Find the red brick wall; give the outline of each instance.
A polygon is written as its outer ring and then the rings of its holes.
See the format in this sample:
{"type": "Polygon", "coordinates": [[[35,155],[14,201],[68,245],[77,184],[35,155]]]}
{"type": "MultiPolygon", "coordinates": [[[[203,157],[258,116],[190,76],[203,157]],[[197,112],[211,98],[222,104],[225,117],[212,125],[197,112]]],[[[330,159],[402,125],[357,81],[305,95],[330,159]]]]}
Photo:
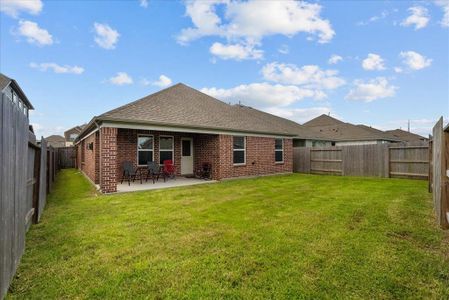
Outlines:
{"type": "Polygon", "coordinates": [[[81,170],[94,182],[96,181],[95,170],[95,164],[96,160],[95,151],[96,146],[95,143],[95,134],[93,134],[88,137],[82,141],[84,152],[84,162],[81,166],[81,170]],[[94,143],[93,144],[94,149],[91,150],[87,149],[87,148],[90,143],[94,143]]]}
{"type": "Polygon", "coordinates": [[[117,164],[117,128],[106,128],[104,127],[100,129],[100,134],[99,138],[100,142],[100,187],[102,192],[107,193],[116,192],[117,176],[117,172],[116,168],[117,164]]]}
{"type": "Polygon", "coordinates": [[[194,142],[194,169],[200,169],[203,163],[210,163],[212,167],[212,178],[219,178],[219,170],[220,166],[219,153],[219,135],[212,135],[198,134],[194,136],[193,144],[194,142]]]}
{"type": "Polygon", "coordinates": [[[284,139],[284,163],[275,163],[274,156],[275,138],[246,136],[246,164],[242,166],[235,166],[233,163],[233,137],[229,135],[220,135],[219,139],[220,159],[220,170],[219,179],[234,177],[264,175],[278,173],[287,173],[293,171],[293,150],[292,139],[284,139]]]}
{"type": "Polygon", "coordinates": [[[116,183],[121,179],[123,161],[130,161],[137,165],[137,134],[151,134],[154,138],[154,161],[159,162],[159,135],[165,135],[174,136],[174,160],[179,176],[181,168],[181,137],[193,137],[194,170],[199,168],[203,162],[208,162],[212,164],[212,173],[213,179],[220,179],[244,176],[252,176],[292,172],[293,166],[293,147],[291,139],[284,139],[284,163],[274,163],[274,138],[246,136],[246,164],[242,166],[233,166],[233,151],[232,147],[233,137],[229,135],[214,135],[181,133],[128,129],[102,128],[100,132],[92,135],[78,144],[77,159],[81,163],[81,147],[84,147],[84,163],[78,166],[87,176],[100,185],[103,192],[116,192],[116,183]],[[87,150],[86,147],[89,142],[94,142],[94,150],[87,150]]]}
{"type": "Polygon", "coordinates": [[[174,163],[176,167],[178,175],[180,175],[181,165],[181,137],[192,137],[192,134],[186,133],[180,133],[156,131],[129,129],[118,129],[117,145],[119,150],[117,156],[117,180],[120,181],[123,173],[123,161],[129,161],[133,162],[134,166],[137,167],[137,138],[139,134],[145,134],[153,136],[154,143],[153,147],[154,151],[153,157],[155,161],[159,163],[159,138],[161,135],[172,136],[174,137],[174,163]]]}
{"type": "Polygon", "coordinates": [[[123,171],[122,165],[124,161],[132,161],[135,167],[137,166],[137,138],[138,134],[145,134],[152,135],[154,139],[154,161],[159,162],[159,136],[163,135],[172,136],[174,137],[174,160],[178,175],[180,175],[181,167],[181,138],[186,137],[194,138],[193,139],[194,170],[200,167],[204,162],[208,162],[212,164],[213,177],[218,179],[219,158],[218,153],[218,135],[196,134],[172,132],[126,129],[118,129],[117,145],[119,150],[117,154],[117,180],[120,181],[123,171]]]}

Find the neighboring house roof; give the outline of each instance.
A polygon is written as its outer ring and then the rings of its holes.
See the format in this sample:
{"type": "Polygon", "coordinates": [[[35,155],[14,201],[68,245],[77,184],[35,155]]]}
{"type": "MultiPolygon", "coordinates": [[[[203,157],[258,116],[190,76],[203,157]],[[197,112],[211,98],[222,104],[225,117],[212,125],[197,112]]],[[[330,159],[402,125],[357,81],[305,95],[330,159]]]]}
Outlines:
{"type": "Polygon", "coordinates": [[[1,73],[0,74],[0,91],[3,91],[7,86],[11,85],[16,93],[17,93],[22,100],[27,106],[30,109],[34,109],[34,108],[29,100],[16,81],[1,73]]]}
{"type": "Polygon", "coordinates": [[[301,139],[320,140],[328,140],[325,136],[293,121],[277,116],[249,107],[240,105],[233,105],[242,110],[245,115],[249,115],[260,118],[263,122],[267,122],[271,126],[282,126],[283,129],[296,135],[296,137],[301,139]]]}
{"type": "Polygon", "coordinates": [[[78,134],[78,136],[80,132],[81,134],[82,129],[87,125],[85,124],[81,125],[78,125],[69,129],[64,132],[64,136],[67,141],[70,140],[70,135],[74,133],[78,134]]]}
{"type": "Polygon", "coordinates": [[[47,137],[44,139],[48,142],[65,142],[65,138],[63,136],[57,135],[52,135],[47,137]]]}
{"type": "Polygon", "coordinates": [[[303,124],[304,126],[311,127],[327,126],[334,125],[343,124],[345,123],[341,121],[328,115],[323,114],[303,124]]]}
{"type": "Polygon", "coordinates": [[[384,131],[374,128],[373,127],[361,124],[357,125],[355,125],[366,130],[384,137],[384,138],[388,140],[388,139],[393,140],[397,139],[399,138],[395,136],[387,131],[384,131]]]}
{"type": "Polygon", "coordinates": [[[94,118],[83,130],[77,139],[81,139],[84,135],[96,128],[96,123],[101,122],[129,123],[195,129],[200,129],[218,131],[250,133],[275,135],[295,137],[302,131],[309,132],[309,130],[294,122],[244,106],[228,104],[183,84],[179,83],[173,86],[112,110],[94,118]]]}
{"type": "Polygon", "coordinates": [[[429,139],[427,138],[417,134],[399,129],[394,129],[396,130],[391,130],[385,131],[388,133],[401,140],[407,142],[422,141],[426,141],[429,139]]]}
{"type": "Polygon", "coordinates": [[[328,139],[335,141],[359,141],[380,140],[397,142],[401,140],[389,134],[377,129],[363,125],[355,125],[350,123],[346,123],[327,115],[322,115],[305,123],[302,125],[320,133],[328,139]]]}

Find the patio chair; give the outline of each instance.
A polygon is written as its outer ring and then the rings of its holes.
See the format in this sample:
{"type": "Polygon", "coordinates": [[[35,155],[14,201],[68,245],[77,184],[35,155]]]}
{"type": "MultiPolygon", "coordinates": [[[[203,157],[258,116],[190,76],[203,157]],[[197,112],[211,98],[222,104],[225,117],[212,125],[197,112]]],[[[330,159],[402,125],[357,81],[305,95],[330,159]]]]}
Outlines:
{"type": "MultiPolygon", "coordinates": [[[[137,177],[139,172],[138,169],[135,169],[132,162],[128,161],[124,161],[126,162],[123,162],[123,171],[121,181],[121,185],[125,179],[126,180],[128,181],[128,185],[130,185],[131,180],[134,182],[137,177]]],[[[140,176],[139,175],[141,184],[142,184],[142,176],[140,176]]]]}
{"type": "Polygon", "coordinates": [[[211,179],[211,175],[212,167],[211,163],[207,162],[203,162],[205,163],[202,163],[201,167],[197,169],[195,173],[196,177],[203,179],[211,179]]]}
{"type": "Polygon", "coordinates": [[[164,160],[163,163],[163,171],[164,175],[170,178],[177,179],[175,178],[176,174],[176,168],[174,165],[172,160],[164,160]]]}
{"type": "Polygon", "coordinates": [[[166,177],[164,173],[165,172],[161,172],[161,168],[159,164],[155,162],[149,161],[148,164],[147,168],[148,168],[147,172],[146,181],[151,177],[154,185],[155,181],[158,181],[159,177],[162,175],[164,179],[164,183],[166,181],[166,177]]]}

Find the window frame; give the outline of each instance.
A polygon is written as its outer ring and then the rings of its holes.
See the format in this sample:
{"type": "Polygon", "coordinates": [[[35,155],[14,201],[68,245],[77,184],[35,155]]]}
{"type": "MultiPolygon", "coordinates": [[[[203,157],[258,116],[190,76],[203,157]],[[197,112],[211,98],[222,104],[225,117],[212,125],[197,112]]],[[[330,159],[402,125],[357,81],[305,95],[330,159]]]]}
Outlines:
{"type": "Polygon", "coordinates": [[[245,166],[246,164],[246,157],[247,141],[247,137],[245,136],[232,136],[232,154],[233,152],[232,161],[234,166],[245,166]],[[244,159],[243,163],[234,163],[234,155],[236,151],[243,151],[243,159],[244,159]],[[235,149],[234,146],[234,138],[237,137],[242,137],[243,139],[243,149],[235,149]]]}
{"type": "Polygon", "coordinates": [[[174,151],[175,147],[175,139],[173,135],[159,135],[159,143],[158,147],[159,157],[159,164],[163,165],[163,161],[161,164],[161,151],[171,151],[172,153],[172,160],[173,166],[175,163],[175,155],[174,151]],[[160,144],[161,146],[160,140],[161,142],[161,136],[162,138],[166,138],[168,137],[172,139],[172,148],[171,150],[165,149],[161,149],[160,144]]]}
{"type": "Polygon", "coordinates": [[[283,164],[284,162],[284,139],[282,138],[275,138],[274,149],[274,160],[276,164],[283,164]],[[276,161],[276,152],[282,152],[282,161],[276,161]],[[281,140],[282,149],[276,149],[276,140],[281,140]]]}
{"type": "Polygon", "coordinates": [[[147,152],[151,151],[152,153],[152,161],[154,161],[154,147],[155,149],[154,140],[154,136],[150,134],[139,134],[137,135],[136,152],[136,165],[139,166],[145,166],[148,164],[139,164],[139,152],[147,152]],[[151,137],[152,139],[152,149],[139,149],[139,137],[151,137]]]}

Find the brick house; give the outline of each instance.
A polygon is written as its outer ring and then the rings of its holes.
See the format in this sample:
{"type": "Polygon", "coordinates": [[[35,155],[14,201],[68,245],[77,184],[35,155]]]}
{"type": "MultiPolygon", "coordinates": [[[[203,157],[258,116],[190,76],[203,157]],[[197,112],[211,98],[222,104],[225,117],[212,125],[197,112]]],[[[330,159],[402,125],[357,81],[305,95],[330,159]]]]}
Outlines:
{"type": "Polygon", "coordinates": [[[293,140],[303,128],[297,123],[245,106],[227,104],[183,84],[177,84],[173,86],[95,117],[81,131],[75,141],[77,149],[77,167],[87,175],[94,183],[99,184],[102,192],[106,193],[115,192],[123,171],[122,166],[124,161],[131,161],[136,166],[145,166],[149,160],[161,163],[167,159],[173,160],[179,176],[191,174],[206,161],[212,164],[212,178],[216,180],[244,176],[254,176],[278,173],[291,173],[293,168],[293,140]]]}

